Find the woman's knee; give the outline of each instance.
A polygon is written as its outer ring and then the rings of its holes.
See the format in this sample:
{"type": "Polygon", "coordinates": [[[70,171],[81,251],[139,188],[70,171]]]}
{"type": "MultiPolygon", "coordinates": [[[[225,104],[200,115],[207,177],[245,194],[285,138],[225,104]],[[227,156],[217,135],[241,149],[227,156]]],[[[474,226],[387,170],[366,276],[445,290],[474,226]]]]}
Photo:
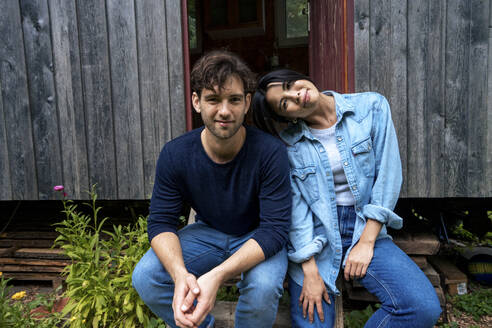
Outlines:
{"type": "Polygon", "coordinates": [[[430,300],[426,302],[422,302],[418,305],[416,317],[422,322],[422,327],[433,327],[438,320],[440,316],[442,310],[439,302],[436,296],[436,300],[430,300]]]}

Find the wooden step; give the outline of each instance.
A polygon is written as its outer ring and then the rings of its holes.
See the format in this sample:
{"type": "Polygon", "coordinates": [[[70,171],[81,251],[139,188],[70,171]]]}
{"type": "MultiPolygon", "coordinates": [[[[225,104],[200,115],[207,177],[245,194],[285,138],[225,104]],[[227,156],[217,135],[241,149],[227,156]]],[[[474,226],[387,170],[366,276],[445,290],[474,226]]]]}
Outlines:
{"type": "Polygon", "coordinates": [[[430,233],[425,232],[423,233],[418,233],[410,234],[404,233],[398,234],[394,236],[394,240],[395,244],[401,248],[406,254],[411,255],[435,255],[439,251],[440,243],[437,237],[430,233]]]}
{"type": "Polygon", "coordinates": [[[49,248],[53,246],[54,240],[48,239],[36,239],[38,240],[30,239],[8,239],[0,238],[0,247],[16,247],[20,248],[24,247],[45,248],[49,248]]]}
{"type": "MultiPolygon", "coordinates": [[[[235,311],[237,302],[223,301],[217,301],[215,306],[211,313],[215,318],[216,321],[215,326],[217,328],[233,328],[235,319],[235,311]]],[[[273,327],[276,328],[291,328],[290,309],[286,306],[279,306],[276,320],[273,327]]]]}
{"type": "Polygon", "coordinates": [[[14,281],[47,281],[52,283],[52,287],[55,289],[59,287],[66,278],[58,273],[43,273],[35,272],[25,273],[27,272],[21,273],[14,273],[4,272],[3,277],[8,279],[10,278],[14,281]]]}
{"type": "Polygon", "coordinates": [[[441,279],[446,286],[447,292],[451,295],[461,295],[467,293],[467,276],[456,267],[452,262],[445,258],[441,256],[434,256],[429,258],[429,261],[436,270],[440,275],[441,279]]]}
{"type": "Polygon", "coordinates": [[[19,258],[28,258],[49,259],[70,259],[65,255],[63,254],[63,250],[58,248],[19,248],[14,252],[14,257],[19,258]]]}
{"type": "Polygon", "coordinates": [[[16,265],[39,266],[51,266],[64,267],[71,264],[71,262],[70,261],[62,260],[46,260],[34,258],[33,259],[21,258],[0,258],[0,265],[16,265]]]}

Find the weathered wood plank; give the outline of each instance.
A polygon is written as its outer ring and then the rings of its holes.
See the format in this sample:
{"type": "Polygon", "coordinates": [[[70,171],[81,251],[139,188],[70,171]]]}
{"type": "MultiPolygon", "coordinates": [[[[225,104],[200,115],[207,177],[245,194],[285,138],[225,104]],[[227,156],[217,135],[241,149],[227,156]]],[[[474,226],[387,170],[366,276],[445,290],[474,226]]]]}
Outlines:
{"type": "Polygon", "coordinates": [[[64,267],[70,265],[71,263],[70,261],[58,260],[48,260],[34,259],[12,258],[0,258],[0,265],[14,265],[21,266],[19,265],[36,266],[61,267],[64,267]]]}
{"type": "Polygon", "coordinates": [[[69,259],[64,254],[62,249],[54,248],[19,248],[14,252],[14,256],[18,258],[29,258],[50,259],[69,259]]]}
{"type": "Polygon", "coordinates": [[[12,198],[20,200],[27,199],[38,199],[38,189],[34,153],[33,141],[26,72],[20,10],[18,1],[0,1],[0,35],[2,35],[2,45],[0,49],[0,68],[1,92],[7,140],[8,158],[10,171],[11,189],[12,198]]]}
{"type": "Polygon", "coordinates": [[[20,232],[5,232],[1,234],[0,233],[0,238],[5,239],[47,239],[52,240],[56,239],[59,235],[59,233],[55,232],[50,232],[30,231],[24,231],[20,232]]]}
{"type": "Polygon", "coordinates": [[[171,111],[171,131],[172,139],[182,134],[186,131],[186,118],[184,92],[184,81],[182,41],[181,16],[181,2],[178,0],[171,1],[166,1],[166,29],[168,44],[167,50],[168,55],[169,82],[171,86],[169,96],[169,107],[171,111]]]}
{"type": "Polygon", "coordinates": [[[52,187],[62,182],[61,156],[55,98],[52,52],[48,7],[46,1],[26,0],[20,0],[28,80],[29,86],[29,95],[33,129],[33,138],[36,162],[39,200],[54,199],[55,195],[52,187]]]}
{"type": "MultiPolygon", "coordinates": [[[[488,80],[487,97],[488,101],[486,109],[487,111],[487,122],[492,122],[492,101],[490,101],[492,98],[492,28],[489,26],[492,26],[492,6],[490,6],[489,11],[488,45],[489,49],[487,72],[488,76],[488,80]]],[[[487,132],[487,142],[484,148],[486,159],[486,171],[484,172],[485,182],[484,184],[486,188],[485,191],[487,196],[490,197],[492,194],[492,129],[490,125],[488,125],[487,132]]]]}
{"type": "Polygon", "coordinates": [[[391,57],[390,47],[391,45],[390,39],[391,25],[391,0],[372,0],[370,3],[370,46],[370,87],[371,91],[375,91],[387,96],[390,94],[391,88],[391,78],[390,80],[391,69],[388,62],[391,57]]]}
{"type": "Polygon", "coordinates": [[[151,2],[147,1],[136,1],[136,14],[138,53],[139,80],[142,135],[143,166],[144,174],[144,198],[150,198],[152,192],[157,159],[161,149],[165,142],[171,139],[171,112],[170,107],[172,103],[169,97],[169,79],[168,64],[166,24],[166,10],[164,1],[151,2]]]}
{"type": "Polygon", "coordinates": [[[354,57],[355,75],[355,91],[358,92],[371,91],[370,86],[370,24],[371,20],[370,13],[370,4],[369,0],[359,0],[354,2],[354,51],[355,59],[354,57]]]}
{"type": "MultiPolygon", "coordinates": [[[[0,176],[0,200],[7,200],[12,198],[12,186],[10,177],[9,156],[7,142],[7,135],[5,123],[6,123],[5,118],[3,106],[3,100],[0,95],[0,172],[3,172],[0,176]]],[[[0,78],[0,91],[2,90],[2,86],[1,75],[0,78]]]]}
{"type": "Polygon", "coordinates": [[[135,14],[134,1],[107,0],[109,42],[111,71],[112,106],[114,114],[115,140],[118,194],[118,199],[137,199],[142,198],[144,191],[141,130],[138,79],[137,44],[135,27],[135,14]]]}
{"type": "MultiPolygon", "coordinates": [[[[443,165],[444,137],[444,124],[445,110],[444,106],[445,88],[445,34],[446,0],[429,1],[428,27],[429,26],[427,42],[428,54],[427,54],[425,70],[427,73],[427,83],[425,87],[426,93],[424,119],[426,123],[426,133],[424,139],[426,154],[426,171],[421,173],[427,181],[427,188],[420,193],[422,197],[433,197],[443,194],[445,184],[442,175],[444,171],[443,165]]],[[[413,186],[412,195],[418,196],[419,192],[419,186],[413,186]]]]}
{"type": "Polygon", "coordinates": [[[86,126],[89,173],[89,185],[98,184],[97,191],[100,199],[112,199],[116,198],[118,188],[116,174],[115,151],[113,112],[111,105],[111,90],[108,49],[108,39],[105,3],[97,0],[88,0],[86,1],[77,1],[77,6],[80,47],[80,54],[82,69],[83,93],[86,126]]]}
{"type": "Polygon", "coordinates": [[[391,1],[390,14],[391,20],[390,43],[390,63],[391,67],[390,80],[390,91],[386,96],[391,106],[392,118],[398,138],[398,142],[402,164],[403,184],[401,188],[400,196],[406,196],[407,192],[408,140],[408,132],[407,125],[408,121],[407,96],[407,38],[401,36],[407,34],[407,2],[403,1],[391,1]]]}
{"type": "Polygon", "coordinates": [[[467,191],[466,195],[470,197],[482,197],[487,195],[483,179],[487,167],[485,150],[487,149],[487,128],[492,129],[492,121],[487,122],[487,71],[483,69],[487,66],[488,54],[488,28],[489,1],[471,1],[471,12],[469,52],[469,66],[468,103],[467,110],[469,117],[467,121],[468,140],[467,151],[467,191]]]}
{"type": "Polygon", "coordinates": [[[394,236],[394,243],[408,255],[435,255],[439,251],[440,243],[436,236],[430,233],[418,233],[410,235],[410,234],[401,233],[394,236]]]}
{"type": "Polygon", "coordinates": [[[15,239],[0,239],[0,247],[9,247],[14,246],[19,248],[24,247],[29,247],[50,248],[53,244],[53,240],[39,239],[41,240],[35,240],[27,239],[29,240],[15,239]]]}
{"type": "Polygon", "coordinates": [[[427,84],[426,64],[428,53],[429,20],[429,2],[425,0],[408,1],[408,66],[412,68],[408,72],[408,83],[411,87],[408,91],[408,105],[407,109],[408,117],[408,130],[407,135],[410,141],[407,145],[407,152],[412,155],[408,157],[408,172],[407,177],[408,189],[411,190],[410,196],[419,197],[423,196],[429,190],[427,175],[422,173],[427,171],[428,156],[426,144],[426,138],[427,134],[425,120],[427,92],[426,88],[427,84]]]}
{"type": "Polygon", "coordinates": [[[467,196],[467,144],[468,134],[466,121],[470,119],[469,113],[467,93],[468,79],[469,59],[470,9],[470,2],[465,0],[447,2],[446,59],[445,57],[446,88],[445,106],[446,110],[445,127],[444,171],[442,176],[445,180],[446,186],[444,196],[449,197],[467,196]]]}
{"type": "Polygon", "coordinates": [[[88,198],[84,190],[89,190],[89,183],[85,123],[84,107],[82,96],[83,92],[82,88],[76,8],[74,0],[54,0],[48,2],[49,6],[53,46],[53,58],[55,70],[55,80],[56,100],[59,122],[60,142],[63,172],[63,183],[66,192],[71,199],[88,198]]]}
{"type": "Polygon", "coordinates": [[[33,265],[35,266],[22,265],[18,265],[0,264],[0,271],[3,272],[56,272],[60,273],[63,271],[63,267],[55,266],[41,266],[33,265]]]}

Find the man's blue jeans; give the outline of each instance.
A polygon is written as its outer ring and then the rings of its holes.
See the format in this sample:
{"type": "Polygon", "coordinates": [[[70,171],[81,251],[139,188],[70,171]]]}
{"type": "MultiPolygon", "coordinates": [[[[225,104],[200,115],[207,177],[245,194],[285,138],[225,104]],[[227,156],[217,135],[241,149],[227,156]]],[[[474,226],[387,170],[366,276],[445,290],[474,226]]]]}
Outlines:
{"type": "MultiPolygon", "coordinates": [[[[373,314],[364,327],[394,327],[421,328],[433,327],[441,312],[440,304],[434,289],[425,275],[409,257],[389,239],[381,239],[376,241],[374,249],[374,255],[365,275],[359,282],[370,292],[379,298],[382,306],[373,314]]],[[[291,311],[293,327],[332,327],[335,319],[334,297],[330,293],[331,305],[322,300],[325,323],[320,322],[315,308],[314,315],[314,323],[310,324],[308,318],[303,318],[302,313],[298,300],[302,290],[302,286],[297,285],[293,280],[289,278],[289,292],[291,296],[291,311]]],[[[337,206],[341,239],[344,255],[352,243],[352,238],[355,222],[355,212],[352,206],[337,206]]]]}
{"type": "MultiPolygon", "coordinates": [[[[279,299],[283,292],[283,283],[287,268],[287,256],[285,248],[277,254],[242,274],[241,280],[237,285],[240,293],[235,316],[235,326],[249,328],[272,327],[276,317],[279,299]]],[[[198,277],[222,263],[242,246],[255,233],[253,232],[240,236],[227,235],[201,222],[198,222],[187,226],[178,232],[183,254],[184,263],[188,271],[198,277]]],[[[174,291],[174,283],[170,276],[164,268],[152,249],[149,249],[136,266],[132,278],[133,285],[146,305],[159,317],[163,319],[169,326],[176,327],[172,307],[174,291]]],[[[209,314],[200,327],[206,327],[215,319],[209,314]]]]}

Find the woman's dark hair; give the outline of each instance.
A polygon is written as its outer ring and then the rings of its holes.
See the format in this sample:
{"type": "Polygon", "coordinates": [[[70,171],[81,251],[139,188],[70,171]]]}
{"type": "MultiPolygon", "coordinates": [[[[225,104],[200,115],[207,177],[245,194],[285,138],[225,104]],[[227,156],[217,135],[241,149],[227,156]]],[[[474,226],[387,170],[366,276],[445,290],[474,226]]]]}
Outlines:
{"type": "Polygon", "coordinates": [[[311,78],[295,71],[287,69],[280,69],[268,73],[259,79],[257,88],[251,102],[251,106],[254,124],[260,129],[275,136],[278,135],[274,125],[274,121],[279,122],[288,122],[287,119],[275,113],[266,100],[266,93],[268,85],[273,82],[294,82],[298,80],[307,80],[314,83],[311,78]]]}

